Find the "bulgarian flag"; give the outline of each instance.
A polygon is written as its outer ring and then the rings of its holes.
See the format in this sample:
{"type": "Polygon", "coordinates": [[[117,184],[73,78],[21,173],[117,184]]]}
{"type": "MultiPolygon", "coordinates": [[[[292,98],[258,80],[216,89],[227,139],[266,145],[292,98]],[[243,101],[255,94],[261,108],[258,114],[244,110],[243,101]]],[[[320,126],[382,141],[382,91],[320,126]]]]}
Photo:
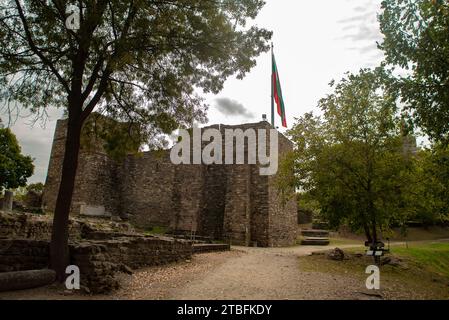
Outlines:
{"type": "Polygon", "coordinates": [[[287,128],[287,124],[286,117],[284,101],[283,100],[281,86],[277,67],[274,55],[274,52],[272,55],[272,92],[273,98],[277,105],[277,111],[282,120],[282,126],[286,128],[287,128]]]}

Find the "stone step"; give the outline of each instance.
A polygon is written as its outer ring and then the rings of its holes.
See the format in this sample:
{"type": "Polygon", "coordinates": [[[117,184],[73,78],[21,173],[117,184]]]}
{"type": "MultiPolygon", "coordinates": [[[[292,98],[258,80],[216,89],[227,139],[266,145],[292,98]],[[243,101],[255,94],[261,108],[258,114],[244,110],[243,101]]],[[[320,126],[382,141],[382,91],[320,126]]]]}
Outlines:
{"type": "Polygon", "coordinates": [[[166,234],[166,236],[172,237],[177,239],[190,240],[195,242],[193,243],[212,243],[213,239],[211,237],[199,236],[195,236],[183,234],[166,234]]]}
{"type": "Polygon", "coordinates": [[[212,252],[229,251],[230,249],[230,245],[228,244],[193,244],[193,253],[205,253],[212,252]]]}
{"type": "Polygon", "coordinates": [[[329,231],[325,230],[307,229],[308,230],[303,230],[301,231],[301,235],[305,237],[329,237],[329,231]]]}
{"type": "Polygon", "coordinates": [[[323,237],[307,237],[303,239],[302,238],[301,245],[322,246],[326,246],[330,244],[330,242],[329,238],[323,237]]]}
{"type": "Polygon", "coordinates": [[[325,229],[329,228],[328,223],[322,221],[316,220],[314,220],[312,224],[312,228],[315,229],[325,229]]]}

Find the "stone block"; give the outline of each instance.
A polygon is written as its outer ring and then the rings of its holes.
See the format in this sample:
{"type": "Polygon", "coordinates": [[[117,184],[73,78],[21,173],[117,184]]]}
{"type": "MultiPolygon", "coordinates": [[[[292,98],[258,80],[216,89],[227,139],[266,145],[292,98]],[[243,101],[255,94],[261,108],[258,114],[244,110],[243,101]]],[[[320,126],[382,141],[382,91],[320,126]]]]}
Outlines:
{"type": "Polygon", "coordinates": [[[56,275],[55,271],[46,269],[42,270],[34,270],[24,271],[10,272],[0,273],[0,292],[5,291],[28,289],[34,288],[47,285],[52,283],[55,281],[56,275]]]}
{"type": "Polygon", "coordinates": [[[80,206],[80,215],[84,216],[95,217],[111,217],[111,214],[107,212],[106,211],[104,206],[100,206],[84,205],[84,204],[80,206]]]}

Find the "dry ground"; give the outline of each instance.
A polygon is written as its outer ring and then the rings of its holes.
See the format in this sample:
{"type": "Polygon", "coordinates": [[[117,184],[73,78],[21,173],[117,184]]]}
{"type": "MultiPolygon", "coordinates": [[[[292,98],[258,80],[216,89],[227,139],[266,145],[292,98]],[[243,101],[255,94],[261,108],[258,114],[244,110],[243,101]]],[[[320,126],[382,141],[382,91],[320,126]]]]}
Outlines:
{"type": "MultiPolygon", "coordinates": [[[[434,291],[432,287],[422,288],[406,281],[384,281],[380,292],[368,292],[365,287],[365,276],[363,265],[353,264],[349,262],[340,263],[328,260],[323,256],[308,256],[311,252],[319,250],[328,250],[332,247],[321,248],[302,246],[288,248],[249,248],[237,247],[230,252],[195,255],[191,260],[167,266],[149,268],[137,271],[132,275],[120,275],[123,288],[110,295],[98,295],[94,296],[65,292],[60,286],[55,286],[0,294],[0,299],[201,299],[243,299],[247,300],[262,299],[389,299],[425,299],[448,298],[444,294],[445,284],[434,284],[444,291],[434,291]]],[[[403,275],[407,279],[407,269],[403,275]]]]}

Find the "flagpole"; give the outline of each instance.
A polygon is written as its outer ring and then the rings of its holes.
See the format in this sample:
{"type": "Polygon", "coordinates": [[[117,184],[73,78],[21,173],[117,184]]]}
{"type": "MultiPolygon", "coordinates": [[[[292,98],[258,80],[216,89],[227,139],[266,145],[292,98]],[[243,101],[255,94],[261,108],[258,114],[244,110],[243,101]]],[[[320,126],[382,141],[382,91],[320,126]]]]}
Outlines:
{"type": "Polygon", "coordinates": [[[274,106],[274,95],[273,76],[273,71],[274,47],[272,42],[271,45],[271,56],[272,60],[271,69],[271,86],[271,123],[273,127],[275,127],[275,123],[274,106]]]}

